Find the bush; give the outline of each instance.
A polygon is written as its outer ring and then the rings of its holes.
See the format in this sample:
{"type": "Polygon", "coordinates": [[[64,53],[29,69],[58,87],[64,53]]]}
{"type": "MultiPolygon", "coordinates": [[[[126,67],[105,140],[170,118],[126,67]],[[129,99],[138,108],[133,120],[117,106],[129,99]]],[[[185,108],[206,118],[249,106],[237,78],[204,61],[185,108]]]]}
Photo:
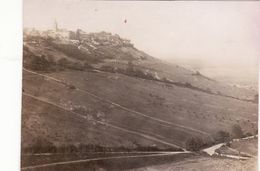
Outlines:
{"type": "Polygon", "coordinates": [[[85,69],[93,69],[93,66],[86,62],[85,62],[83,66],[84,66],[85,69]]]}
{"type": "Polygon", "coordinates": [[[74,90],[77,88],[73,85],[68,85],[69,89],[74,90]]]}
{"type": "Polygon", "coordinates": [[[28,151],[32,152],[33,153],[43,153],[56,152],[57,150],[55,146],[50,142],[46,140],[41,138],[37,138],[34,143],[28,151]]]}
{"type": "Polygon", "coordinates": [[[69,63],[68,59],[64,58],[62,58],[58,60],[57,62],[58,66],[59,64],[60,66],[65,68],[69,63]]]}
{"type": "Polygon", "coordinates": [[[253,134],[248,132],[243,136],[248,137],[253,136],[253,134]]]}
{"type": "Polygon", "coordinates": [[[32,55],[31,53],[31,60],[29,64],[28,63],[28,68],[29,68],[35,71],[52,71],[53,69],[53,65],[56,65],[52,62],[49,62],[44,55],[38,56],[32,55]]]}
{"type": "Polygon", "coordinates": [[[219,91],[217,91],[217,95],[221,95],[223,94],[219,91]]]}
{"type": "Polygon", "coordinates": [[[257,93],[254,97],[254,98],[253,102],[258,103],[259,95],[257,93]]]}
{"type": "Polygon", "coordinates": [[[185,87],[191,88],[192,86],[190,83],[186,82],[185,83],[185,87]]]}
{"type": "Polygon", "coordinates": [[[158,80],[151,74],[153,73],[146,72],[146,73],[143,71],[139,69],[135,69],[135,68],[132,70],[128,69],[125,71],[125,75],[136,77],[145,79],[150,80],[158,80]]]}
{"type": "Polygon", "coordinates": [[[217,132],[217,133],[215,137],[215,140],[218,142],[225,142],[230,141],[231,138],[230,133],[224,131],[221,131],[217,132]]]}
{"type": "Polygon", "coordinates": [[[111,66],[105,65],[104,65],[100,67],[100,70],[107,72],[111,72],[114,73],[115,72],[115,68],[111,66]]]}
{"type": "Polygon", "coordinates": [[[241,128],[238,124],[235,124],[234,126],[233,124],[232,131],[234,138],[242,138],[243,136],[243,132],[241,128]]]}
{"type": "Polygon", "coordinates": [[[65,58],[62,58],[58,60],[57,63],[60,67],[65,68],[71,69],[74,70],[80,70],[80,71],[84,70],[85,66],[85,64],[82,64],[78,62],[74,62],[70,61],[69,60],[65,58]]]}
{"type": "Polygon", "coordinates": [[[192,151],[198,151],[204,146],[204,142],[203,142],[202,138],[196,137],[193,137],[189,138],[186,142],[186,149],[192,151]]]}
{"type": "Polygon", "coordinates": [[[205,91],[208,93],[212,93],[211,89],[209,88],[208,87],[205,91]]]}

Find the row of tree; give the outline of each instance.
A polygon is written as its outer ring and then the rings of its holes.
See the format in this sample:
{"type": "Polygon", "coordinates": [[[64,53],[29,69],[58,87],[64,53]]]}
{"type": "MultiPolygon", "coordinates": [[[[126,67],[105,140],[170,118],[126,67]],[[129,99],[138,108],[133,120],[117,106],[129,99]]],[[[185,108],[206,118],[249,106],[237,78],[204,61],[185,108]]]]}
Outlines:
{"type": "Polygon", "coordinates": [[[232,131],[231,135],[229,132],[224,131],[220,131],[218,132],[214,135],[214,139],[215,141],[213,142],[206,140],[200,137],[193,137],[189,138],[186,142],[186,149],[192,151],[198,151],[203,148],[206,147],[219,143],[226,142],[228,142],[233,139],[238,138],[242,138],[250,136],[252,136],[252,134],[250,133],[246,133],[246,134],[242,131],[241,127],[237,124],[236,124],[232,126],[232,131]]]}
{"type": "Polygon", "coordinates": [[[83,144],[85,143],[76,144],[56,145],[46,140],[41,138],[37,138],[35,142],[31,145],[30,146],[22,147],[22,152],[23,154],[44,153],[77,153],[98,152],[118,152],[143,151],[180,151],[183,149],[175,148],[171,147],[162,149],[157,147],[158,146],[143,146],[137,143],[135,143],[134,147],[128,147],[122,146],[116,147],[102,146],[95,144],[83,144]]]}

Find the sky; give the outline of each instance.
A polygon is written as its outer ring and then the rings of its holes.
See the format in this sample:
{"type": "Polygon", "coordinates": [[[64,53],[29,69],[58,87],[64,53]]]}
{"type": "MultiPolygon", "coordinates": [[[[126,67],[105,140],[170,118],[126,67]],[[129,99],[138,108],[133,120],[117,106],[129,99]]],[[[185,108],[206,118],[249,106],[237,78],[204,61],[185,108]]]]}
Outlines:
{"type": "Polygon", "coordinates": [[[258,65],[258,59],[260,55],[260,2],[254,1],[247,2],[243,1],[230,1],[226,2],[222,1],[214,2],[177,1],[173,2],[167,1],[160,2],[152,1],[137,1],[133,2],[125,1],[96,1],[74,0],[24,0],[24,10],[23,21],[24,27],[33,27],[41,29],[46,29],[53,28],[55,19],[57,20],[59,27],[74,30],[80,28],[87,32],[91,32],[106,31],[119,34],[121,37],[130,39],[138,49],[142,50],[155,57],[172,62],[178,62],[187,64],[191,63],[199,69],[201,67],[212,68],[216,67],[242,71],[255,72],[258,65]]]}

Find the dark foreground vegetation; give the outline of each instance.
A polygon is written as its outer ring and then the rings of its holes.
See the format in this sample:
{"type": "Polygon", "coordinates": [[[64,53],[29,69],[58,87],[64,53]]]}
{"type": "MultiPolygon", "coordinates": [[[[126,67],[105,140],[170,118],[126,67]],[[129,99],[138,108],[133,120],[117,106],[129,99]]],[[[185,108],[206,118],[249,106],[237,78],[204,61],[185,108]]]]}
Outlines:
{"type": "MultiPolygon", "coordinates": [[[[139,168],[152,165],[158,165],[166,163],[181,161],[185,158],[190,157],[196,155],[191,153],[185,153],[181,154],[172,154],[161,156],[146,156],[143,154],[97,154],[93,155],[79,154],[69,154],[64,157],[64,155],[60,156],[44,156],[40,157],[34,156],[22,156],[23,160],[22,167],[33,166],[43,164],[47,164],[59,162],[70,161],[84,160],[92,158],[96,158],[117,157],[115,158],[108,159],[104,159],[89,161],[84,161],[72,163],[60,164],[56,164],[45,167],[40,167],[32,169],[35,171],[84,171],[88,170],[92,171],[101,170],[105,170],[109,171],[114,170],[125,170],[139,168]],[[31,158],[35,161],[37,158],[37,162],[30,162],[31,158]],[[27,161],[27,163],[23,162],[27,161]]],[[[22,170],[32,170],[28,168],[22,170]]]]}
{"type": "Polygon", "coordinates": [[[186,142],[186,149],[190,151],[198,151],[204,148],[209,147],[216,144],[220,143],[229,142],[233,139],[237,139],[247,137],[253,135],[250,133],[244,133],[241,127],[237,124],[236,124],[232,126],[232,131],[231,133],[224,131],[218,131],[214,136],[214,142],[212,141],[206,141],[203,139],[199,137],[193,137],[189,138],[186,142]]]}
{"type": "Polygon", "coordinates": [[[172,147],[161,149],[155,146],[142,146],[136,143],[135,147],[131,148],[123,147],[124,146],[118,147],[106,147],[94,144],[86,144],[80,143],[75,145],[75,144],[60,145],[56,145],[46,140],[38,138],[33,145],[26,147],[22,147],[22,153],[24,154],[45,153],[77,153],[98,152],[127,152],[140,151],[138,152],[146,151],[144,152],[151,151],[182,151],[182,149],[178,148],[174,148],[172,147]]]}

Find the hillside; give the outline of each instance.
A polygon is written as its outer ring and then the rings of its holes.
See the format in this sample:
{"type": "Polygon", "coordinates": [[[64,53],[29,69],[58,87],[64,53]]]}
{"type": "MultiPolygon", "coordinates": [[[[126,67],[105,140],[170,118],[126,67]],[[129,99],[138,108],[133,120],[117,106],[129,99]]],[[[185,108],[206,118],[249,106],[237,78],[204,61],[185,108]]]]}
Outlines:
{"type": "Polygon", "coordinates": [[[58,146],[67,145],[89,144],[104,147],[122,147],[128,149],[134,149],[138,147],[155,147],[161,149],[185,149],[187,141],[192,137],[200,138],[205,146],[220,140],[218,136],[220,131],[228,132],[233,137],[237,136],[232,132],[234,125],[239,125],[245,133],[255,134],[257,130],[257,111],[258,107],[255,99],[256,91],[233,87],[206,77],[199,73],[195,73],[179,66],[161,61],[137,49],[127,40],[106,32],[92,33],[76,32],[71,38],[54,38],[50,37],[26,35],[24,39],[23,102],[22,146],[27,147],[32,146],[40,139],[58,146]]]}
{"type": "Polygon", "coordinates": [[[97,33],[90,33],[88,34],[82,31],[80,33],[78,30],[76,35],[65,38],[56,37],[56,38],[40,36],[34,36],[26,35],[24,44],[25,48],[25,53],[30,52],[39,56],[42,56],[51,62],[62,65],[66,65],[74,69],[81,69],[86,68],[86,65],[91,65],[95,68],[113,72],[121,72],[129,68],[130,66],[135,69],[154,76],[157,80],[167,80],[176,83],[189,84],[194,87],[216,94],[246,100],[252,100],[257,93],[255,90],[244,89],[213,80],[203,75],[198,72],[194,72],[174,64],[170,64],[155,58],[135,48],[133,44],[131,44],[129,40],[120,38],[118,35],[113,35],[110,33],[103,32],[97,33]]]}

